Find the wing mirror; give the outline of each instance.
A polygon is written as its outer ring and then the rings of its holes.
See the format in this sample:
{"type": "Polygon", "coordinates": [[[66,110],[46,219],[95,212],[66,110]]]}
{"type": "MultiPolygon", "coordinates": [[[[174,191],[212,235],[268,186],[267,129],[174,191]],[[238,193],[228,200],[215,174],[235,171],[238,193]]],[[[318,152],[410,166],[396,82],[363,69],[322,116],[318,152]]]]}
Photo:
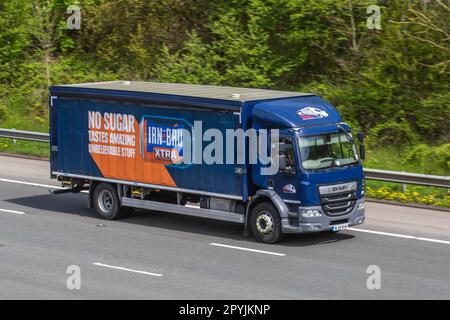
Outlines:
{"type": "Polygon", "coordinates": [[[364,162],[365,159],[365,154],[364,137],[364,133],[361,131],[359,131],[357,135],[357,138],[360,143],[359,149],[360,157],[364,162]]]}
{"type": "Polygon", "coordinates": [[[360,130],[357,134],[358,141],[362,144],[363,144],[364,140],[364,133],[361,131],[360,130]]]}

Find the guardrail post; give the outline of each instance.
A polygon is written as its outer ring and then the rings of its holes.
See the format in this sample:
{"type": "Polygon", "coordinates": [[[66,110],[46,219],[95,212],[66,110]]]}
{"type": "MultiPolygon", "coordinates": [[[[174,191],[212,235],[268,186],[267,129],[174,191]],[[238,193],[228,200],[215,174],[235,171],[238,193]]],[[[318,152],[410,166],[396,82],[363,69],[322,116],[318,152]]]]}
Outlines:
{"type": "MultiPolygon", "coordinates": [[[[406,193],[407,189],[407,187],[405,183],[402,183],[402,192],[405,193],[406,193]]],[[[403,174],[405,171],[402,171],[403,174]]]]}

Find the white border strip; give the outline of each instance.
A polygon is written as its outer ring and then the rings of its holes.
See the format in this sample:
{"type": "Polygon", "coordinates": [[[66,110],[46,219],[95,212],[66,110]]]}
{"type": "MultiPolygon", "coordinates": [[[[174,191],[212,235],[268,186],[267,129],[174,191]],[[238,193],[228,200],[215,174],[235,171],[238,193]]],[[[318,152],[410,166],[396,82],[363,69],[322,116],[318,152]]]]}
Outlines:
{"type": "Polygon", "coordinates": [[[96,262],[97,263],[93,263],[93,265],[103,267],[115,269],[125,271],[131,272],[148,275],[157,277],[161,277],[163,276],[162,274],[152,273],[144,271],[137,270],[125,268],[123,267],[114,266],[96,262]]]}
{"type": "Polygon", "coordinates": [[[209,243],[209,245],[215,246],[228,248],[240,250],[253,252],[266,254],[280,256],[286,256],[286,254],[259,250],[248,248],[234,246],[221,244],[217,243],[209,243]]]}

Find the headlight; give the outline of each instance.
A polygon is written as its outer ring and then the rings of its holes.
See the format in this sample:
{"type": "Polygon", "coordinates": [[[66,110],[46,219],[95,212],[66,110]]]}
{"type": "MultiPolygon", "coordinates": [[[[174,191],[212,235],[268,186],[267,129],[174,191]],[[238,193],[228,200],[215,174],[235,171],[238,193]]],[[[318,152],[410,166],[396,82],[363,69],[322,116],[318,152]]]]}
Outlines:
{"type": "Polygon", "coordinates": [[[362,202],[358,204],[357,210],[363,210],[365,208],[365,204],[366,203],[362,202]]]}
{"type": "Polygon", "coordinates": [[[364,195],[365,191],[365,178],[362,178],[362,183],[361,188],[362,186],[362,190],[361,194],[364,195]]]}
{"type": "Polygon", "coordinates": [[[314,217],[318,217],[322,216],[322,215],[319,210],[304,209],[300,210],[301,217],[309,218],[314,217]]]}

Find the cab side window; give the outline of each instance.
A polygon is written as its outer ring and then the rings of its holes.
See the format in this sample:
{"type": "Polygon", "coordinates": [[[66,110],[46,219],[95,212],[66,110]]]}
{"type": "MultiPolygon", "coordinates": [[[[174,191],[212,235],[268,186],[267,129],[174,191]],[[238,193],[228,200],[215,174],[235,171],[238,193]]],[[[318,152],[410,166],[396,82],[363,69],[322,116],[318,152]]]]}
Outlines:
{"type": "Polygon", "coordinates": [[[296,171],[295,154],[292,139],[290,138],[282,137],[280,138],[279,147],[279,160],[280,172],[289,173],[295,173],[296,171]]]}

